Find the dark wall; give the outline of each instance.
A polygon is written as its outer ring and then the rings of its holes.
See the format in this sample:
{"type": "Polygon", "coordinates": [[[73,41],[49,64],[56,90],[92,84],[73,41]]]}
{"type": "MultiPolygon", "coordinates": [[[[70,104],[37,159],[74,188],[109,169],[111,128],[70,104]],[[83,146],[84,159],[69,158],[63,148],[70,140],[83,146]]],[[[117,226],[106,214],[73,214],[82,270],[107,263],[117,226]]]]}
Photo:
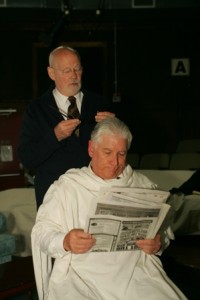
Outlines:
{"type": "Polygon", "coordinates": [[[174,152],[178,141],[184,138],[200,138],[200,101],[199,74],[200,60],[199,56],[200,50],[199,38],[200,34],[200,8],[195,10],[185,9],[146,10],[109,12],[97,17],[92,12],[75,12],[68,16],[63,16],[60,12],[32,10],[31,14],[21,10],[16,13],[7,10],[7,17],[0,8],[0,35],[1,39],[0,56],[1,74],[0,107],[15,107],[23,111],[31,100],[44,91],[50,83],[46,70],[49,51],[54,47],[64,42],[75,46],[80,52],[83,59],[84,71],[83,83],[88,88],[104,94],[112,101],[113,95],[116,91],[120,94],[121,103],[112,103],[118,116],[127,122],[132,129],[134,138],[132,150],[139,153],[156,152],[174,152]],[[171,58],[189,58],[191,65],[190,76],[176,77],[171,76],[171,58]]]}
{"type": "Polygon", "coordinates": [[[118,35],[118,75],[119,89],[122,95],[122,101],[119,107],[119,111],[124,110],[123,118],[127,120],[132,126],[135,133],[135,150],[141,153],[146,152],[166,151],[171,152],[175,151],[177,141],[184,138],[200,138],[200,132],[199,120],[200,114],[200,103],[199,98],[200,92],[198,71],[200,66],[200,59],[199,24],[193,19],[187,18],[167,18],[163,18],[147,20],[145,25],[129,29],[129,36],[125,35],[123,30],[119,30],[118,35]],[[190,76],[176,77],[171,76],[171,58],[189,58],[191,65],[190,76]],[[128,109],[122,108],[127,105],[128,109]]]}

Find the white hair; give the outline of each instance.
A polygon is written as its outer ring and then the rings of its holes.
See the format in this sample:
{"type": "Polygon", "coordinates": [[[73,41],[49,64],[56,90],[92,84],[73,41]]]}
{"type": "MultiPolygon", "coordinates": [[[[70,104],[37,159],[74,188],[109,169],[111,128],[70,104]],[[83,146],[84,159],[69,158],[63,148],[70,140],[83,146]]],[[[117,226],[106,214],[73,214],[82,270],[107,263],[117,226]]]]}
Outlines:
{"type": "Polygon", "coordinates": [[[94,129],[91,134],[91,140],[96,144],[100,142],[103,135],[107,134],[110,135],[117,135],[115,134],[122,136],[126,141],[127,139],[127,150],[130,148],[132,140],[132,135],[128,127],[124,122],[119,119],[115,117],[109,117],[97,123],[94,129]]]}

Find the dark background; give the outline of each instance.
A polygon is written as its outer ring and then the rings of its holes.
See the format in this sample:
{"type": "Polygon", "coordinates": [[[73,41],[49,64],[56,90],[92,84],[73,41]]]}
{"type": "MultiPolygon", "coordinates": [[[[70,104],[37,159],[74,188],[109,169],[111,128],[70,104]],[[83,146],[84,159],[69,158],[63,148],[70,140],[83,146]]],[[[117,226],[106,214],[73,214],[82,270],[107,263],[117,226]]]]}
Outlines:
{"type": "MultiPolygon", "coordinates": [[[[51,49],[63,43],[73,46],[78,49],[82,58],[84,71],[83,76],[83,84],[87,88],[105,95],[111,101],[118,116],[130,126],[133,134],[133,141],[131,151],[137,153],[141,156],[146,153],[160,152],[175,153],[179,140],[200,138],[200,41],[200,0],[51,0],[0,0],[0,110],[12,108],[18,111],[4,116],[0,113],[0,141],[9,140],[13,148],[13,161],[7,162],[0,161],[0,190],[21,187],[30,186],[25,177],[25,173],[18,160],[17,153],[18,139],[24,111],[31,100],[45,91],[50,83],[46,69],[48,65],[48,56],[51,49]],[[190,76],[171,76],[171,62],[173,58],[188,58],[190,62],[190,76]],[[121,102],[113,102],[116,93],[120,98],[121,102]]],[[[199,299],[199,270],[182,266],[180,257],[176,260],[172,254],[171,260],[163,260],[166,269],[176,284],[188,294],[190,299],[199,299]],[[189,276],[185,277],[186,271],[189,276]]],[[[188,254],[184,262],[192,255],[188,245],[194,246],[194,240],[189,240],[184,238],[184,243],[188,243],[185,249],[188,254]]],[[[184,253],[181,242],[178,250],[180,254],[184,253]]]]}
{"type": "Polygon", "coordinates": [[[0,93],[0,108],[16,108],[18,113],[22,113],[31,100],[46,90],[50,83],[46,69],[48,65],[48,55],[51,49],[63,43],[76,47],[81,55],[84,69],[83,82],[85,87],[103,94],[112,101],[116,91],[120,96],[121,102],[113,102],[114,108],[118,116],[124,120],[131,128],[134,137],[131,151],[141,154],[152,152],[175,152],[178,141],[182,139],[193,138],[200,138],[200,93],[199,80],[200,58],[200,1],[155,1],[155,7],[151,7],[153,1],[147,0],[135,1],[136,4],[141,3],[149,7],[135,8],[132,1],[12,1],[7,0],[7,4],[0,6],[0,64],[1,68],[0,77],[1,86],[0,93]],[[171,76],[171,58],[190,58],[190,76],[171,76]],[[96,10],[100,8],[101,13],[96,15],[96,10]]]}

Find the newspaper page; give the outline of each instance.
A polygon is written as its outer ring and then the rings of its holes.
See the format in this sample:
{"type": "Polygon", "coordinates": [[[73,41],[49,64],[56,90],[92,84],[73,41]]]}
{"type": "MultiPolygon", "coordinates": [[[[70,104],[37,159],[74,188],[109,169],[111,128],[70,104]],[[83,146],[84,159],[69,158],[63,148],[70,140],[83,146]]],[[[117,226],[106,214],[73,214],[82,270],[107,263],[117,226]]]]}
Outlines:
{"type": "Polygon", "coordinates": [[[134,197],[134,194],[137,198],[149,200],[149,202],[153,201],[162,203],[165,202],[170,195],[170,192],[166,191],[158,190],[154,189],[138,188],[117,187],[113,187],[105,188],[107,187],[102,187],[99,192],[99,196],[102,196],[108,193],[109,192],[117,193],[125,195],[130,195],[134,197]]]}
{"type": "Polygon", "coordinates": [[[92,248],[92,252],[108,251],[121,251],[136,250],[138,249],[135,243],[137,239],[154,238],[165,218],[169,210],[170,206],[162,202],[165,200],[157,201],[148,201],[143,189],[144,197],[138,197],[131,190],[129,194],[128,189],[127,189],[126,193],[117,191],[117,193],[109,191],[101,193],[96,202],[96,203],[89,216],[86,230],[92,234],[96,239],[96,245],[92,248]]]}

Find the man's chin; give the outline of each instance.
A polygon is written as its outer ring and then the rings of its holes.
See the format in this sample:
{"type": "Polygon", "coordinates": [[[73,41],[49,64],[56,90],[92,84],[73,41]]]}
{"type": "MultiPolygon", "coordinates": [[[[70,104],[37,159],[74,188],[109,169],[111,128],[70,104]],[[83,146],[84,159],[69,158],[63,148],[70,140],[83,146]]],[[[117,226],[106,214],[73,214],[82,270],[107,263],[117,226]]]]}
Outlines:
{"type": "Polygon", "coordinates": [[[108,179],[112,180],[110,179],[116,179],[118,177],[118,173],[114,172],[109,172],[106,174],[104,174],[104,179],[106,180],[110,180],[108,179]]]}
{"type": "Polygon", "coordinates": [[[71,83],[71,85],[70,85],[72,90],[76,93],[74,94],[78,93],[81,88],[81,85],[78,83],[71,83]]]}

